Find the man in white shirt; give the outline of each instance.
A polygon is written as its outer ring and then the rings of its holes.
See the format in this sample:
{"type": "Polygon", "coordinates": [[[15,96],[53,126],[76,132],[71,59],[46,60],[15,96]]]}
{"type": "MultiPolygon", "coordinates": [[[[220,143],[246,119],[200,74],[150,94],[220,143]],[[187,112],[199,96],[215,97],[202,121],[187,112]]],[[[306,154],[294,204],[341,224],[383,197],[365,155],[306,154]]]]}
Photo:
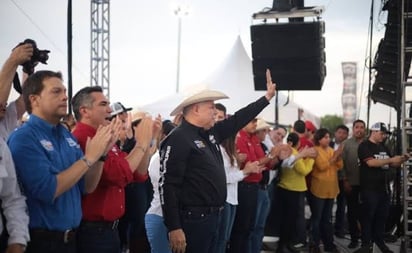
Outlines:
{"type": "MultiPolygon", "coordinates": [[[[7,249],[7,253],[23,253],[29,239],[28,225],[29,219],[26,211],[27,209],[25,198],[21,193],[18,184],[14,164],[8,147],[5,141],[9,135],[17,126],[18,122],[25,110],[24,102],[22,96],[7,106],[7,101],[10,94],[13,79],[18,66],[31,59],[33,51],[32,44],[23,44],[14,49],[4,64],[0,71],[0,196],[2,212],[7,223],[3,225],[3,219],[0,220],[0,234],[5,233],[4,229],[6,226],[8,235],[7,249]]],[[[2,248],[7,245],[1,245],[2,248]]]]}

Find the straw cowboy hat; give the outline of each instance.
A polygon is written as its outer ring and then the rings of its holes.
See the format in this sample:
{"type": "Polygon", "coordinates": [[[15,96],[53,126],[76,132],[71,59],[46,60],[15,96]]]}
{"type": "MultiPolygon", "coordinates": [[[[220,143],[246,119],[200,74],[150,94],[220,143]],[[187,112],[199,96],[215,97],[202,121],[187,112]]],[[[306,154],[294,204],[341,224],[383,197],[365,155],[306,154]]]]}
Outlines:
{"type": "Polygon", "coordinates": [[[132,123],[140,120],[147,115],[150,115],[146,112],[138,110],[134,110],[133,112],[132,110],[131,117],[131,121],[132,123]]]}
{"type": "Polygon", "coordinates": [[[202,102],[219,100],[220,99],[229,98],[228,96],[221,92],[212,90],[204,90],[185,98],[170,114],[170,116],[174,116],[182,112],[184,108],[190,105],[202,102]]]}
{"type": "Polygon", "coordinates": [[[265,129],[269,129],[270,127],[270,126],[266,121],[261,118],[257,118],[257,124],[256,131],[264,130],[265,129]]]}

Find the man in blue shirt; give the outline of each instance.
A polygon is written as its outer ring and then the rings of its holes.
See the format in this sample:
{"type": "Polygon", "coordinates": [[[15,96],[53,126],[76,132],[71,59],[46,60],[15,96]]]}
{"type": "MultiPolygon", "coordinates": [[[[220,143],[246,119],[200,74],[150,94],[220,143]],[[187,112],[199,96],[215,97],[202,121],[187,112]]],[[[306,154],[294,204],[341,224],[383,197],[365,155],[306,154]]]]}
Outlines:
{"type": "Polygon", "coordinates": [[[29,121],[20,128],[11,134],[8,142],[16,167],[16,171],[27,200],[30,220],[29,227],[31,239],[25,252],[50,252],[69,253],[76,252],[75,237],[75,232],[80,222],[82,214],[81,207],[81,194],[93,191],[97,185],[101,175],[103,162],[99,160],[107,151],[110,146],[117,138],[118,131],[114,127],[114,123],[100,128],[94,138],[89,139],[84,156],[76,140],[68,130],[60,124],[60,120],[67,112],[67,99],[66,90],[62,83],[61,73],[49,71],[38,71],[30,76],[26,81],[23,87],[23,96],[27,111],[30,115],[29,121]]]}

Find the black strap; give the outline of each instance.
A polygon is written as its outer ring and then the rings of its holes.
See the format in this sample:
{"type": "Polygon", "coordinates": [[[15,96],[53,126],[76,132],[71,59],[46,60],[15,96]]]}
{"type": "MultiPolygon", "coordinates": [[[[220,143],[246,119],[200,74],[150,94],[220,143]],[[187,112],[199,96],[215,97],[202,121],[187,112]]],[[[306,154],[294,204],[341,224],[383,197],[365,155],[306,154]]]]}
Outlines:
{"type": "Polygon", "coordinates": [[[17,71],[14,76],[13,82],[13,86],[17,93],[18,92],[20,94],[22,94],[22,89],[19,78],[17,71]]]}

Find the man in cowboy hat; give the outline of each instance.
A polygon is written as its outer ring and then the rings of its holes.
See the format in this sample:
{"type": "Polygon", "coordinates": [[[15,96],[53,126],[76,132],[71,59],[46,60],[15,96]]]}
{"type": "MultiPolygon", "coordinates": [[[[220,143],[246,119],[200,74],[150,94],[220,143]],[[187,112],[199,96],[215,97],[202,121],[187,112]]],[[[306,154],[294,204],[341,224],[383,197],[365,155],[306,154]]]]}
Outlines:
{"type": "Polygon", "coordinates": [[[162,142],[160,152],[161,160],[159,188],[162,207],[166,225],[168,229],[170,245],[173,252],[214,252],[219,219],[226,199],[226,179],[219,144],[228,137],[235,134],[267,106],[276,93],[276,86],[272,82],[269,69],[266,74],[267,82],[267,93],[255,102],[238,111],[231,117],[215,124],[216,111],[214,101],[228,97],[224,94],[217,91],[206,90],[189,97],[182,102],[172,111],[171,116],[182,112],[183,116],[182,123],[162,142]]]}

